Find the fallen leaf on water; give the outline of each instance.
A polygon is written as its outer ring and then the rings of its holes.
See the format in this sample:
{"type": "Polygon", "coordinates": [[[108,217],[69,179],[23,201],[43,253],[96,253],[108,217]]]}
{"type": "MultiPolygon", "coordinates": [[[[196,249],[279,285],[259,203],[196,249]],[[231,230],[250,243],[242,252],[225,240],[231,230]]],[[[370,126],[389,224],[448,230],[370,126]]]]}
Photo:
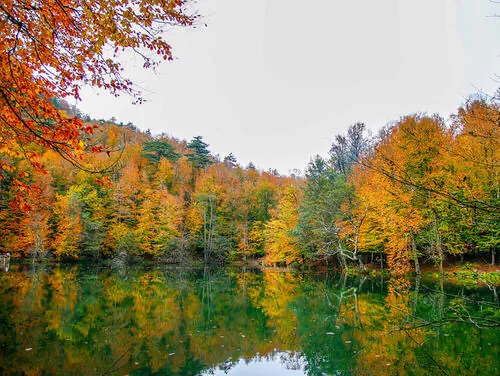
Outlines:
{"type": "Polygon", "coordinates": [[[33,349],[31,348],[26,348],[25,351],[30,351],[33,349]]]}

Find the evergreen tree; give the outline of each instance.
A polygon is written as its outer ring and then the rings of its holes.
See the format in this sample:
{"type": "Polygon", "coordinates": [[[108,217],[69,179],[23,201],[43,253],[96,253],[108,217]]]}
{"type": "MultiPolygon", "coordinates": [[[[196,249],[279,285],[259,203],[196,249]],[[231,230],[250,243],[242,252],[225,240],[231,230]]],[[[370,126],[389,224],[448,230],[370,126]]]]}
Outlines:
{"type": "Polygon", "coordinates": [[[167,140],[163,139],[156,139],[151,141],[147,141],[144,143],[141,155],[145,158],[153,162],[158,163],[162,157],[172,162],[176,162],[180,158],[180,154],[176,152],[174,148],[167,140]]]}
{"type": "Polygon", "coordinates": [[[198,168],[205,169],[213,163],[208,147],[209,145],[202,141],[202,136],[196,136],[187,144],[187,148],[192,152],[186,154],[190,162],[194,168],[198,168]]]}
{"type": "Polygon", "coordinates": [[[225,165],[230,168],[237,167],[238,165],[236,157],[231,153],[229,153],[223,160],[224,165],[225,165]]]}

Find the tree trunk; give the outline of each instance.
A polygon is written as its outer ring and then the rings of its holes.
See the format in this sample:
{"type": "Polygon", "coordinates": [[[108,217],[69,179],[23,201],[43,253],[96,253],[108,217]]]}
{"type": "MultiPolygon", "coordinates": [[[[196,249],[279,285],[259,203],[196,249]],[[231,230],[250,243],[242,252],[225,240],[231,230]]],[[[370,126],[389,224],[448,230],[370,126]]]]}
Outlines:
{"type": "Polygon", "coordinates": [[[342,270],[345,271],[347,268],[347,263],[343,254],[341,250],[339,253],[339,261],[341,265],[342,270]]]}
{"type": "Polygon", "coordinates": [[[207,246],[208,248],[207,239],[207,209],[206,207],[203,213],[203,222],[204,220],[203,229],[203,241],[204,257],[204,261],[206,265],[208,261],[208,255],[207,246]]]}
{"type": "Polygon", "coordinates": [[[439,271],[440,275],[443,275],[443,268],[444,254],[442,246],[442,243],[439,231],[437,225],[437,220],[435,216],[434,217],[434,223],[436,234],[436,247],[438,260],[439,266],[439,271]]]}
{"type": "Polygon", "coordinates": [[[418,257],[417,249],[414,238],[412,235],[411,240],[411,245],[413,253],[414,260],[415,266],[415,272],[417,276],[420,276],[421,273],[420,268],[418,257]]]}
{"type": "Polygon", "coordinates": [[[415,290],[413,306],[413,313],[416,314],[417,310],[418,299],[419,289],[420,291],[421,278],[420,274],[417,274],[415,282],[415,290]]]}
{"type": "Polygon", "coordinates": [[[366,270],[365,266],[362,260],[362,256],[363,255],[359,254],[356,256],[358,257],[359,265],[361,270],[364,271],[366,270]]]}
{"type": "Polygon", "coordinates": [[[491,254],[492,258],[491,261],[491,265],[493,266],[495,265],[495,261],[496,251],[494,247],[491,247],[491,254]]]}

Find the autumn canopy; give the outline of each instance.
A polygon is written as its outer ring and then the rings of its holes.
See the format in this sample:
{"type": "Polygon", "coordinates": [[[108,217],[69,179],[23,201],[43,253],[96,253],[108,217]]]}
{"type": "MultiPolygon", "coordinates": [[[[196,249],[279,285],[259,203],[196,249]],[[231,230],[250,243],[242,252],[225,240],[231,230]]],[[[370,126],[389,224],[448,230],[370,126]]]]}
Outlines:
{"type": "Polygon", "coordinates": [[[79,90],[82,85],[89,85],[107,90],[114,95],[121,93],[131,94],[136,102],[142,101],[140,93],[135,90],[131,81],[123,76],[123,68],[117,57],[123,51],[132,50],[143,58],[145,68],[152,68],[162,60],[172,60],[170,45],[161,37],[166,27],[191,25],[195,17],[187,15],[184,0],[107,0],[103,1],[69,0],[2,0],[0,7],[0,179],[14,178],[18,187],[26,186],[23,182],[24,174],[16,174],[14,159],[27,159],[37,170],[43,170],[37,150],[52,149],[76,166],[89,169],[83,158],[85,153],[102,151],[100,147],[89,145],[95,127],[84,123],[77,117],[70,117],[58,110],[49,99],[70,97],[79,100],[79,90]]]}

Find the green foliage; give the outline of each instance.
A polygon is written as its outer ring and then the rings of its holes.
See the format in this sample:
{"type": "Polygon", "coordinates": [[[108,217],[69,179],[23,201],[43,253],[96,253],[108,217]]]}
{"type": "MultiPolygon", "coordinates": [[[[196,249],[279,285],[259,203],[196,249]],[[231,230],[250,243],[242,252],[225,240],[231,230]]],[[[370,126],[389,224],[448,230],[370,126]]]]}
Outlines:
{"type": "Polygon", "coordinates": [[[426,375],[430,373],[456,375],[498,375],[498,330],[499,310],[493,291],[482,289],[467,291],[450,285],[438,290],[419,285],[397,290],[397,281],[324,273],[286,272],[269,268],[261,270],[156,267],[144,263],[132,265],[115,263],[103,268],[83,263],[76,265],[13,265],[10,273],[0,273],[0,291],[3,355],[0,359],[0,374],[136,374],[195,375],[240,370],[258,374],[253,365],[261,369],[269,362],[276,368],[303,370],[309,375],[363,374],[377,375],[426,375]]]}
{"type": "Polygon", "coordinates": [[[152,162],[157,163],[162,159],[160,158],[165,158],[171,162],[175,162],[179,159],[181,155],[175,151],[175,149],[169,141],[164,139],[156,139],[144,142],[141,155],[152,162]]]}
{"type": "Polygon", "coordinates": [[[341,234],[347,222],[351,225],[355,225],[354,214],[356,207],[355,193],[353,187],[347,182],[348,176],[353,167],[367,150],[370,143],[365,133],[366,129],[365,124],[357,123],[348,128],[347,135],[337,135],[331,148],[329,161],[317,156],[310,162],[306,171],[306,183],[304,189],[304,195],[299,208],[299,220],[298,225],[294,232],[300,242],[305,257],[309,259],[328,259],[334,255],[338,255],[337,259],[345,266],[346,259],[353,261],[358,258],[358,250],[357,241],[341,234]]]}
{"type": "Polygon", "coordinates": [[[202,136],[196,136],[185,146],[191,151],[186,154],[191,164],[195,168],[205,169],[213,163],[208,147],[209,145],[202,141],[202,136]]]}
{"type": "MultiPolygon", "coordinates": [[[[459,270],[451,272],[445,272],[444,275],[445,279],[449,280],[459,285],[464,286],[468,288],[473,288],[479,285],[484,284],[491,286],[500,286],[500,272],[496,271],[486,271],[482,272],[477,270],[475,265],[469,263],[465,263],[459,270]]],[[[438,273],[434,273],[433,277],[437,279],[442,277],[438,273]]]]}
{"type": "Polygon", "coordinates": [[[492,271],[494,272],[487,272],[481,273],[480,277],[480,280],[486,283],[491,285],[500,286],[500,272],[496,272],[492,271]]]}
{"type": "MultiPolygon", "coordinates": [[[[239,166],[232,152],[222,160],[213,156],[200,135],[186,143],[163,135],[155,138],[132,127],[106,123],[94,136],[96,144],[106,145],[107,152],[88,155],[83,151],[79,156],[87,165],[104,166],[115,151],[125,147],[115,170],[105,177],[76,169],[57,153],[38,147],[41,165],[45,166],[47,174],[34,174],[33,166],[17,160],[15,170],[23,172],[37,190],[24,197],[12,174],[5,169],[4,179],[0,179],[0,246],[4,249],[14,249],[17,255],[49,255],[61,259],[88,256],[96,258],[135,255],[174,261],[203,258],[205,262],[231,260],[248,261],[263,257],[263,262],[282,265],[306,262],[341,265],[344,269],[358,263],[363,270],[370,253],[378,253],[376,263],[386,259],[392,271],[407,273],[412,263],[417,270],[419,260],[442,265],[446,255],[476,254],[497,251],[500,239],[498,165],[499,153],[498,104],[482,99],[475,99],[465,104],[452,119],[451,126],[439,117],[420,114],[406,116],[382,130],[376,139],[368,138],[364,123],[353,124],[345,134],[336,136],[327,158],[313,157],[305,172],[305,178],[280,176],[276,170],[258,171],[251,162],[246,169],[239,166]],[[9,203],[20,196],[25,207],[34,209],[25,213],[12,210],[9,203]]],[[[464,281],[480,280],[481,275],[464,270],[457,273],[457,278],[464,281]]],[[[485,281],[494,282],[496,277],[487,274],[485,281]]]]}
{"type": "Polygon", "coordinates": [[[321,157],[317,156],[314,160],[310,162],[306,174],[307,181],[304,190],[304,195],[299,208],[299,221],[295,233],[299,240],[304,253],[308,259],[328,257],[336,251],[338,243],[338,228],[335,222],[342,217],[341,206],[345,200],[346,196],[346,187],[345,176],[337,173],[321,157]]]}

